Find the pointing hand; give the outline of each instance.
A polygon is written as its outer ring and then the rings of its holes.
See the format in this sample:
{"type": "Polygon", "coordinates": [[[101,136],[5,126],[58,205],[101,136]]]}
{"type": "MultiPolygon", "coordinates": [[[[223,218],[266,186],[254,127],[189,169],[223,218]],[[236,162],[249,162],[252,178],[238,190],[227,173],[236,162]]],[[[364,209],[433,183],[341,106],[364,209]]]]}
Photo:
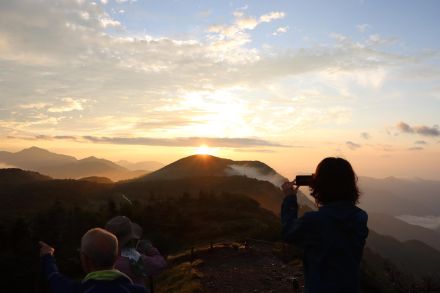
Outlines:
{"type": "Polygon", "coordinates": [[[53,256],[55,249],[54,248],[50,246],[46,243],[42,241],[39,241],[40,249],[40,256],[43,256],[48,254],[53,256]]]}

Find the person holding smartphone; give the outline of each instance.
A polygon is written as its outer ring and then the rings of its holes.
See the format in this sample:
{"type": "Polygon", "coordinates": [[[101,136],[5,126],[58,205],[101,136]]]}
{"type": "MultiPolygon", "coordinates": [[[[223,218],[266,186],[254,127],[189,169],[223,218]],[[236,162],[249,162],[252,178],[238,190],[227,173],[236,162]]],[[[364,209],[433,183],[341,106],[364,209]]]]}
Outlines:
{"type": "Polygon", "coordinates": [[[286,196],[282,204],[281,211],[282,232],[284,240],[289,243],[296,244],[304,249],[303,261],[305,280],[305,292],[312,293],[318,292],[333,293],[354,293],[359,292],[360,264],[363,250],[368,233],[367,223],[368,217],[367,213],[356,206],[360,194],[357,184],[357,177],[352,167],[348,161],[341,158],[330,157],[322,160],[318,165],[310,183],[311,193],[318,207],[317,211],[306,212],[302,217],[298,217],[297,191],[299,186],[295,182],[287,182],[283,184],[282,189],[286,196]]]}

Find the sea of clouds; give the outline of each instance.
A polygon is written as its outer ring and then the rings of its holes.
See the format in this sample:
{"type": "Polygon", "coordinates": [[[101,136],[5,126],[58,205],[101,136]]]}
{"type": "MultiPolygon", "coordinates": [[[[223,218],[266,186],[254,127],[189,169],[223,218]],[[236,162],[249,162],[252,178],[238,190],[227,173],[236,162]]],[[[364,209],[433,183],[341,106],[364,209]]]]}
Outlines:
{"type": "Polygon", "coordinates": [[[395,217],[401,220],[410,224],[421,226],[425,228],[436,230],[436,229],[440,229],[440,216],[424,216],[404,215],[403,215],[395,217]]]}

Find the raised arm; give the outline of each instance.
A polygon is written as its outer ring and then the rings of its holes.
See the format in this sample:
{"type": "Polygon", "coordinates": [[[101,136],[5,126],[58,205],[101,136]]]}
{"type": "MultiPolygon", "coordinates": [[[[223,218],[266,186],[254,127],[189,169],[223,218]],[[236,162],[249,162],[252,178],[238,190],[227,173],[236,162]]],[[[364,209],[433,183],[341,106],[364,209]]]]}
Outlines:
{"type": "Polygon", "coordinates": [[[54,256],[55,249],[44,242],[40,241],[39,243],[40,247],[40,255],[43,273],[48,282],[51,289],[51,292],[55,293],[62,292],[68,293],[79,292],[79,283],[73,281],[61,274],[58,269],[54,256]]]}
{"type": "Polygon", "coordinates": [[[298,218],[298,214],[297,193],[298,187],[294,186],[289,182],[285,182],[282,187],[283,191],[286,196],[282,204],[281,211],[282,234],[283,238],[286,242],[293,243],[301,245],[303,243],[305,234],[305,222],[303,218],[298,218]]]}

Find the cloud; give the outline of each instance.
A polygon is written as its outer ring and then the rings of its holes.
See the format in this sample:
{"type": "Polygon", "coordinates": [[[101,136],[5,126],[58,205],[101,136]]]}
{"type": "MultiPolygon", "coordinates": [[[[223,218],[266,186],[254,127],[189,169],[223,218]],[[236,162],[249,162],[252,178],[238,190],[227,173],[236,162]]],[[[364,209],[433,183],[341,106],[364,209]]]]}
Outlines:
{"type": "Polygon", "coordinates": [[[164,146],[186,147],[193,146],[197,146],[204,144],[214,147],[230,147],[234,148],[262,146],[279,147],[288,147],[288,146],[260,139],[250,138],[223,138],[201,137],[192,137],[170,138],[127,137],[105,137],[83,136],[82,138],[89,141],[97,143],[107,143],[116,144],[137,145],[164,146]]]}
{"type": "Polygon", "coordinates": [[[414,131],[411,126],[410,126],[407,124],[403,122],[399,122],[396,127],[401,131],[407,133],[413,133],[414,131]]]}
{"type": "Polygon", "coordinates": [[[252,30],[258,25],[258,21],[253,17],[241,17],[236,20],[236,24],[238,27],[239,28],[243,30],[252,30]]]}
{"type": "Polygon", "coordinates": [[[41,135],[29,136],[13,136],[11,135],[6,137],[9,139],[15,139],[22,140],[35,141],[44,140],[48,141],[57,140],[69,140],[76,141],[80,142],[79,138],[75,136],[65,135],[57,135],[55,136],[45,135],[39,134],[41,135]]]}
{"type": "Polygon", "coordinates": [[[416,141],[415,144],[418,145],[425,145],[428,143],[426,141],[420,140],[418,141],[416,141]]]}
{"type": "Polygon", "coordinates": [[[48,135],[35,135],[33,136],[8,136],[9,139],[36,140],[71,140],[79,142],[85,142],[102,143],[120,145],[135,145],[156,146],[179,147],[191,147],[203,145],[207,145],[211,147],[215,147],[234,148],[234,151],[240,151],[245,152],[247,148],[249,152],[259,152],[270,153],[275,151],[268,149],[251,149],[255,147],[268,147],[281,148],[300,147],[298,146],[291,146],[256,138],[235,138],[213,137],[185,137],[167,138],[145,137],[109,137],[87,136],[58,135],[54,136],[48,135]]]}
{"type": "Polygon", "coordinates": [[[425,216],[423,217],[421,216],[405,215],[395,217],[406,222],[410,224],[421,226],[430,229],[436,229],[440,227],[440,217],[434,216],[425,216]]]}
{"type": "Polygon", "coordinates": [[[232,176],[245,176],[249,178],[253,178],[259,180],[271,182],[274,186],[279,187],[285,182],[286,182],[286,178],[283,177],[277,173],[263,173],[258,169],[254,167],[245,165],[235,165],[233,164],[228,166],[228,167],[225,171],[227,175],[232,176]]]}
{"type": "Polygon", "coordinates": [[[285,26],[283,27],[278,27],[276,31],[271,34],[275,36],[278,35],[285,33],[289,30],[289,26],[285,26]]]}
{"type": "Polygon", "coordinates": [[[48,108],[48,112],[55,113],[68,112],[72,111],[77,110],[79,111],[84,109],[83,106],[87,101],[86,99],[76,99],[76,100],[72,98],[62,98],[61,101],[60,105],[54,106],[48,108]]]}
{"type": "Polygon", "coordinates": [[[69,140],[78,141],[78,138],[74,136],[64,135],[48,136],[50,135],[37,135],[33,137],[13,137],[18,139],[37,140],[69,140]]]}
{"type": "Polygon", "coordinates": [[[440,136],[440,131],[438,125],[435,125],[431,127],[423,125],[413,126],[413,127],[408,124],[404,122],[399,122],[396,126],[398,130],[399,130],[404,133],[418,134],[424,136],[432,137],[436,137],[440,136]]]}
{"type": "Polygon", "coordinates": [[[370,35],[367,42],[368,45],[373,46],[391,45],[397,42],[397,38],[392,37],[388,38],[385,38],[378,34],[372,34],[374,35],[370,35]]]}
{"type": "Polygon", "coordinates": [[[409,148],[408,149],[408,150],[413,151],[420,151],[425,149],[422,147],[411,147],[409,148]]]}
{"type": "Polygon", "coordinates": [[[385,144],[377,144],[373,146],[375,147],[374,148],[380,151],[389,152],[394,152],[400,150],[393,145],[385,144]]]}
{"type": "MultiPolygon", "coordinates": [[[[237,50],[242,46],[250,42],[251,42],[251,37],[248,32],[255,29],[259,25],[263,23],[268,23],[278,19],[284,18],[285,13],[281,12],[272,12],[262,15],[258,18],[251,16],[247,16],[242,10],[238,10],[233,13],[235,19],[233,24],[229,25],[212,25],[208,27],[208,32],[211,33],[210,40],[212,41],[211,48],[212,49],[218,52],[231,52],[231,50],[237,50]]],[[[247,53],[253,52],[248,50],[247,53]]]]}
{"type": "Polygon", "coordinates": [[[347,141],[346,144],[347,147],[352,150],[357,150],[357,149],[362,147],[361,145],[350,141],[347,141]]]}
{"type": "Polygon", "coordinates": [[[2,103],[11,107],[17,114],[0,111],[1,134],[58,133],[111,137],[167,137],[190,136],[205,137],[214,133],[222,137],[275,137],[284,130],[308,129],[321,124],[344,124],[352,121],[352,110],[342,99],[353,98],[352,88],[360,86],[370,89],[380,88],[393,68],[404,68],[408,62],[414,62],[413,58],[379,50],[346,38],[344,43],[335,42],[294,49],[265,51],[252,42],[252,32],[258,27],[285,17],[285,12],[271,12],[261,15],[250,16],[243,10],[235,12],[233,22],[212,26],[200,35],[173,37],[165,35],[150,36],[148,29],[145,33],[131,32],[107,13],[108,7],[104,7],[100,1],[59,1],[56,6],[50,1],[0,1],[0,62],[2,103]],[[309,89],[316,90],[315,94],[305,93],[309,89]],[[281,114],[267,116],[268,111],[281,114]],[[44,112],[42,116],[34,116],[35,112],[44,112]],[[303,93],[292,88],[304,88],[303,93]]]}
{"type": "Polygon", "coordinates": [[[429,127],[427,126],[416,126],[415,129],[416,133],[417,133],[424,136],[440,136],[440,132],[438,126],[429,127]]]}
{"type": "Polygon", "coordinates": [[[234,149],[234,152],[249,153],[276,153],[276,151],[268,149],[242,149],[238,148],[240,149],[234,149]]]}
{"type": "Polygon", "coordinates": [[[88,101],[85,99],[63,98],[56,103],[51,103],[41,102],[25,104],[18,105],[19,108],[29,110],[38,110],[47,109],[47,112],[53,113],[57,113],[68,112],[76,110],[84,110],[84,104],[88,101]]]}
{"type": "Polygon", "coordinates": [[[361,25],[357,25],[356,27],[359,32],[363,33],[372,28],[371,27],[369,24],[359,24],[361,25]]]}
{"type": "Polygon", "coordinates": [[[66,118],[62,116],[58,117],[52,117],[45,114],[40,113],[36,115],[31,115],[30,117],[26,117],[26,121],[11,120],[13,119],[7,120],[0,120],[0,129],[6,130],[6,134],[10,134],[13,135],[20,132],[27,132],[27,133],[35,131],[35,130],[39,130],[52,131],[54,127],[59,126],[60,122],[66,118]],[[29,131],[32,129],[33,131],[29,131]]]}
{"type": "Polygon", "coordinates": [[[45,108],[49,106],[49,104],[41,102],[37,103],[34,103],[19,105],[20,108],[25,109],[37,109],[37,110],[45,108]]]}
{"type": "Polygon", "coordinates": [[[362,138],[367,140],[371,138],[369,137],[371,137],[369,133],[365,132],[362,132],[360,135],[362,138]]]}
{"type": "Polygon", "coordinates": [[[329,34],[329,36],[337,41],[342,43],[350,40],[349,39],[349,38],[344,35],[337,33],[335,33],[333,32],[329,34]]]}
{"type": "Polygon", "coordinates": [[[283,12],[271,12],[267,14],[265,14],[260,16],[259,21],[262,22],[267,22],[267,23],[272,21],[275,20],[284,18],[286,14],[283,12]]]}
{"type": "Polygon", "coordinates": [[[198,16],[205,18],[209,17],[210,15],[211,17],[212,11],[213,10],[203,10],[198,12],[198,16]]]}
{"type": "Polygon", "coordinates": [[[100,23],[103,28],[114,27],[120,27],[121,25],[121,23],[119,21],[112,19],[108,17],[104,17],[99,19],[100,23]]]}

